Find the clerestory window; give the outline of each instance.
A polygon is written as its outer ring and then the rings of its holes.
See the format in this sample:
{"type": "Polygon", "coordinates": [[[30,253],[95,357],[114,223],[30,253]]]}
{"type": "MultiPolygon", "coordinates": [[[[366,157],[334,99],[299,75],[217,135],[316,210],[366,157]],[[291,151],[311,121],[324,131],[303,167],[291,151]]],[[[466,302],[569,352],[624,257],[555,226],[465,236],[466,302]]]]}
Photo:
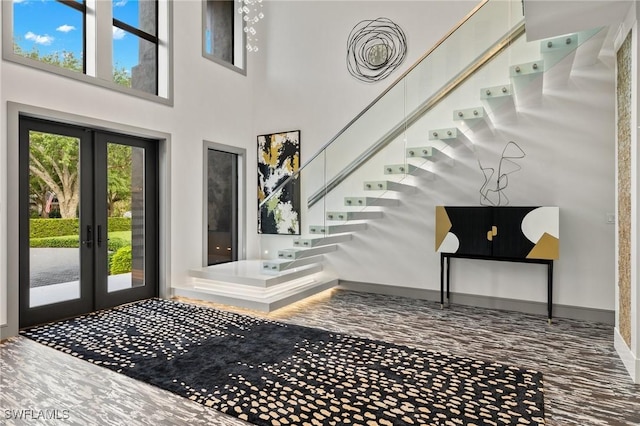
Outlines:
{"type": "Polygon", "coordinates": [[[168,46],[169,30],[168,26],[169,0],[14,0],[9,2],[3,2],[3,55],[5,59],[75,78],[155,100],[156,97],[169,98],[169,74],[168,46]]]}
{"type": "Polygon", "coordinates": [[[203,0],[203,56],[215,62],[246,75],[245,64],[246,60],[244,15],[237,10],[242,8],[242,0],[203,0]]]}

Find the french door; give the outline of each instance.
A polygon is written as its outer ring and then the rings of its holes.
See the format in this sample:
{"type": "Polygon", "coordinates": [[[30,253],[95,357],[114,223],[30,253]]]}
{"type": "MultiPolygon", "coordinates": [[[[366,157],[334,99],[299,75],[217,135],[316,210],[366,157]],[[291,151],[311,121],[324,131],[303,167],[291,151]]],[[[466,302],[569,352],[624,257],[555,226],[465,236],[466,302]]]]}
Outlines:
{"type": "Polygon", "coordinates": [[[157,141],[30,118],[20,117],[20,176],[20,245],[19,250],[20,328],[82,314],[158,295],[158,170],[157,141]]]}

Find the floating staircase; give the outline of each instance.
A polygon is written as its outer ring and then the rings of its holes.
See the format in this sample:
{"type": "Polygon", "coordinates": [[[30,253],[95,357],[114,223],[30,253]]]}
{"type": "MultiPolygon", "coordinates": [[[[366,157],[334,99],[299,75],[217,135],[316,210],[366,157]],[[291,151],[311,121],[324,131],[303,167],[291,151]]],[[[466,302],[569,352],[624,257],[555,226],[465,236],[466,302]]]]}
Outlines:
{"type": "MultiPolygon", "coordinates": [[[[419,186],[432,185],[436,175],[448,173],[447,168],[436,170],[435,165],[443,164],[455,172],[456,162],[451,154],[460,148],[474,150],[474,135],[481,130],[490,130],[497,122],[506,123],[517,119],[519,108],[538,104],[543,95],[548,74],[553,72],[553,81],[566,81],[580,56],[578,46],[583,43],[582,36],[597,39],[586,48],[593,56],[599,54],[598,39],[601,47],[604,36],[595,30],[584,34],[574,34],[540,41],[539,57],[510,66],[504,84],[477,88],[478,98],[469,100],[470,106],[462,105],[451,113],[451,123],[443,122],[423,136],[429,145],[404,146],[404,163],[385,164],[379,175],[363,181],[360,188],[366,195],[345,196],[341,210],[329,210],[323,213],[324,223],[309,226],[307,236],[293,238],[292,247],[278,250],[276,259],[243,261],[191,270],[192,285],[176,289],[176,294],[207,299],[229,304],[265,311],[273,310],[337,285],[339,278],[324,270],[324,256],[339,256],[340,245],[349,243],[360,233],[366,233],[375,220],[384,220],[386,210],[400,208],[415,195],[419,186]]],[[[588,63],[583,56],[579,63],[588,63]]]]}

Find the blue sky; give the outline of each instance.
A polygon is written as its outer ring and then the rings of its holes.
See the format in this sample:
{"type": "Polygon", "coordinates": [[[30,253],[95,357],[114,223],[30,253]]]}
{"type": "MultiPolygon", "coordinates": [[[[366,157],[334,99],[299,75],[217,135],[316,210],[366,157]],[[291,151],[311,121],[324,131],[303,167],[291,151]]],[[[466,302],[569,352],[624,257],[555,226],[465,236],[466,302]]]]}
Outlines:
{"type": "MultiPolygon", "coordinates": [[[[44,55],[56,52],[69,51],[80,57],[82,52],[83,24],[81,13],[72,8],[53,0],[13,0],[14,16],[14,39],[23,50],[29,51],[35,47],[44,55]]],[[[114,29],[113,36],[114,59],[119,67],[124,67],[128,70],[138,63],[138,38],[119,29],[114,29]]],[[[138,27],[138,0],[114,0],[113,5],[113,17],[132,25],[138,27]]]]}

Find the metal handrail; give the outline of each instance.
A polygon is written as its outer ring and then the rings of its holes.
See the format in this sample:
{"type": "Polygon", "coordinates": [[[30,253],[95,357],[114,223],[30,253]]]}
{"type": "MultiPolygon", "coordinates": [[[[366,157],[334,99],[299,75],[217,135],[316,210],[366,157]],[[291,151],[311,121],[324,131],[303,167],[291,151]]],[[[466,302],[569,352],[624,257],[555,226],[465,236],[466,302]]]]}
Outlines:
{"type": "Polygon", "coordinates": [[[298,177],[302,170],[310,164],[341,136],[347,130],[378,102],[382,98],[398,84],[425,59],[450,37],[455,32],[478,12],[481,8],[487,4],[490,0],[483,0],[460,21],[450,29],[448,33],[443,37],[430,49],[424,54],[385,90],[357,115],[332,138],[326,143],[308,160],[301,166],[297,172],[290,176],[273,190],[267,197],[259,203],[258,209],[260,209],[286,185],[298,177]]]}

